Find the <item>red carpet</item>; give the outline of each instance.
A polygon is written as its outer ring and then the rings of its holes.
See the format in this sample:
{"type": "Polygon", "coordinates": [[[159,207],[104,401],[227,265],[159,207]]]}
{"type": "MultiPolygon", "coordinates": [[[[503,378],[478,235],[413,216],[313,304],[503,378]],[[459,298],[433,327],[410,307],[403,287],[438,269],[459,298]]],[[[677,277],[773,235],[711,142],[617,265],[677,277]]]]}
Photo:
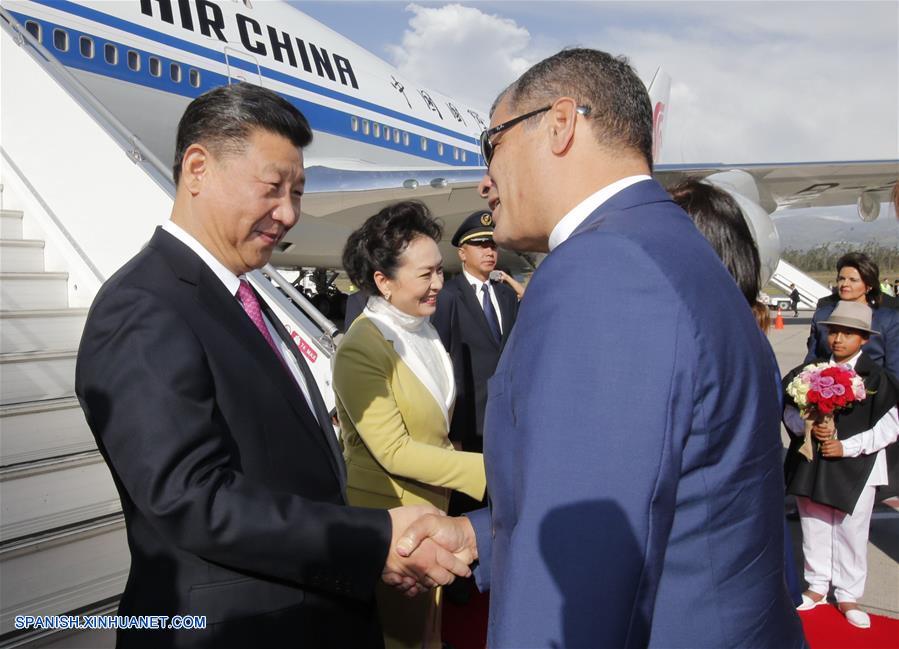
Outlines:
{"type": "Polygon", "coordinates": [[[444,598],[441,627],[443,640],[455,649],[485,649],[488,614],[489,594],[482,594],[472,585],[470,589],[472,599],[465,605],[459,606],[444,598]]]}
{"type": "MultiPolygon", "coordinates": [[[[859,629],[849,624],[835,606],[828,605],[799,613],[810,649],[899,649],[899,620],[871,614],[872,623],[870,629],[859,629]]],[[[442,621],[442,638],[455,649],[484,649],[486,645],[486,631],[489,597],[472,589],[472,599],[464,606],[458,606],[448,601],[444,602],[442,621]]]]}
{"type": "Polygon", "coordinates": [[[871,614],[871,627],[867,629],[859,629],[849,624],[834,605],[818,607],[809,611],[799,612],[807,639],[811,649],[896,649],[899,645],[899,620],[871,614]]]}

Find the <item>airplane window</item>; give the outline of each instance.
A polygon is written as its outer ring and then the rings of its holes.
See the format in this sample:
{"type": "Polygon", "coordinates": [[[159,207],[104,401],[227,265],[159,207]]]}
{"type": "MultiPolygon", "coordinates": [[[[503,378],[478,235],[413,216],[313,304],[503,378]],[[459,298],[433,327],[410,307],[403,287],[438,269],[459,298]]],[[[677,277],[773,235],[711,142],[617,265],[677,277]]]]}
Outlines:
{"type": "Polygon", "coordinates": [[[66,52],[69,48],[69,44],[68,33],[60,29],[54,29],[53,34],[53,43],[55,48],[60,51],[66,52]]]}
{"type": "Polygon", "coordinates": [[[37,41],[41,41],[41,28],[40,24],[34,21],[26,21],[25,25],[26,29],[37,41]]]}
{"type": "Polygon", "coordinates": [[[423,151],[427,151],[428,147],[428,142],[427,138],[421,136],[420,140],[421,150],[423,151]]]}
{"type": "Polygon", "coordinates": [[[391,129],[389,127],[385,126],[383,130],[384,134],[384,138],[387,142],[391,139],[391,135],[390,133],[391,129]]]}
{"type": "Polygon", "coordinates": [[[398,129],[394,129],[393,132],[393,139],[394,143],[399,144],[400,140],[400,132],[398,129]]]}
{"type": "Polygon", "coordinates": [[[439,156],[443,156],[444,154],[444,147],[443,143],[438,143],[437,148],[437,152],[439,156]]]}
{"type": "Polygon", "coordinates": [[[377,123],[373,123],[372,126],[372,133],[375,138],[379,138],[380,136],[380,132],[381,126],[377,123]]]}
{"type": "Polygon", "coordinates": [[[170,76],[171,80],[175,83],[180,83],[182,78],[182,73],[180,65],[176,63],[170,63],[170,76]]]}
{"type": "Polygon", "coordinates": [[[151,56],[149,59],[149,70],[151,75],[155,77],[161,77],[161,61],[156,57],[151,56]]]}
{"type": "Polygon", "coordinates": [[[189,82],[192,87],[199,88],[200,84],[200,73],[198,70],[191,68],[189,71],[189,82]]]}
{"type": "Polygon", "coordinates": [[[141,66],[141,61],[139,53],[133,50],[129,50],[127,54],[127,62],[129,69],[136,72],[140,70],[141,66]]]}
{"type": "Polygon", "coordinates": [[[351,128],[353,132],[358,132],[359,128],[359,121],[358,117],[354,116],[351,116],[351,128]]]}
{"type": "Polygon", "coordinates": [[[94,41],[90,38],[86,36],[81,36],[79,39],[79,47],[81,55],[85,58],[92,59],[94,58],[94,41]]]}
{"type": "Polygon", "coordinates": [[[405,132],[403,134],[403,144],[406,146],[410,146],[410,137],[409,133],[405,132]]]}
{"type": "Polygon", "coordinates": [[[461,153],[461,158],[462,162],[466,162],[467,158],[467,152],[464,150],[462,150],[461,153]]]}
{"type": "Polygon", "coordinates": [[[453,156],[454,160],[459,160],[459,151],[457,147],[453,147],[453,156]]]}
{"type": "Polygon", "coordinates": [[[368,120],[362,120],[362,131],[364,135],[369,135],[370,131],[370,124],[368,120]]]}
{"type": "Polygon", "coordinates": [[[118,61],[118,51],[115,45],[107,43],[104,48],[104,57],[107,64],[113,65],[117,65],[118,61]]]}

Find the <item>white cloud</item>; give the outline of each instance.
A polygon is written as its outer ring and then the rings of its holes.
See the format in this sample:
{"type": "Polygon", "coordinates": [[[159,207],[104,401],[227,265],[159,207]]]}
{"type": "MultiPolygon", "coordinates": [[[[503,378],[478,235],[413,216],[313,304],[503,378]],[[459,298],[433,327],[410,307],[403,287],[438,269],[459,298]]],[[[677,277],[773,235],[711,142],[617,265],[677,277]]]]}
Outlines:
{"type": "Polygon", "coordinates": [[[541,57],[532,55],[530,32],[510,19],[484,13],[473,7],[451,4],[436,8],[410,4],[407,8],[413,15],[403,36],[401,45],[387,48],[393,63],[404,76],[450,95],[471,106],[486,110],[498,93],[541,57]]]}
{"type": "Polygon", "coordinates": [[[674,2],[652,3],[557,2],[492,4],[500,15],[488,14],[471,5],[407,6],[412,15],[400,45],[389,48],[392,60],[404,75],[474,106],[486,109],[498,92],[533,63],[567,45],[576,44],[627,55],[643,78],[648,80],[661,62],[673,79],[664,162],[759,162],[899,158],[899,56],[899,5],[893,2],[674,2]]]}
{"type": "Polygon", "coordinates": [[[596,37],[605,48],[630,54],[633,62],[647,76],[661,61],[674,79],[668,137],[663,162],[764,162],[896,158],[899,154],[899,73],[896,53],[899,10],[895,3],[801,3],[710,3],[657,5],[656,28],[603,29],[596,37]]]}

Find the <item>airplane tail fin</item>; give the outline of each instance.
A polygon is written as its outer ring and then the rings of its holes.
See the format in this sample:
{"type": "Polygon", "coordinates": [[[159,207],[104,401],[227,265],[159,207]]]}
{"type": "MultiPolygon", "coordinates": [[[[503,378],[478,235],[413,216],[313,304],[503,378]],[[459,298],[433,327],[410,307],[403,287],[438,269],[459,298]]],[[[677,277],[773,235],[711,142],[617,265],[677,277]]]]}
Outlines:
{"type": "Polygon", "coordinates": [[[660,66],[656,71],[648,89],[653,111],[653,162],[657,163],[660,159],[667,123],[667,113],[669,102],[671,79],[667,72],[660,66]]]}

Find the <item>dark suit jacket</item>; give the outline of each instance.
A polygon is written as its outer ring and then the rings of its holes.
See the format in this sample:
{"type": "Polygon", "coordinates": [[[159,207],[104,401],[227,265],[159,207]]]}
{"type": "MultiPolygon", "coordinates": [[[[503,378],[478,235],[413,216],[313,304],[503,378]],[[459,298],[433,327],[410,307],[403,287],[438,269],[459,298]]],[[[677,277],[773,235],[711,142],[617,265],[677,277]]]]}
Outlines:
{"type": "MultiPolygon", "coordinates": [[[[883,305],[873,309],[872,320],[872,329],[880,333],[871,335],[864,347],[867,356],[895,377],[899,378],[899,311],[883,305]]],[[[807,353],[804,363],[809,363],[818,358],[829,358],[832,352],[827,341],[828,326],[819,323],[828,320],[839,300],[831,296],[819,300],[811,325],[810,332],[807,342],[807,353]]]]}
{"type": "MultiPolygon", "coordinates": [[[[199,256],[160,228],[146,247],[105,284],[91,308],[79,350],[75,390],[120,493],[131,554],[131,571],[120,605],[121,615],[206,615],[207,630],[120,632],[117,645],[154,647],[363,646],[380,644],[372,596],[389,548],[390,524],[387,512],[346,507],[343,489],[343,465],[331,433],[322,430],[292,378],[237,302],[199,256]]],[[[310,373],[307,377],[317,411],[325,408],[310,373]]],[[[277,319],[271,319],[283,337],[287,336],[277,319]]]]}
{"type": "Polygon", "coordinates": [[[431,320],[452,360],[456,379],[457,397],[450,428],[450,438],[462,442],[464,450],[481,451],[484,413],[487,401],[487,381],[494,373],[502,350],[514,325],[518,310],[518,300],[514,290],[502,283],[492,283],[499,305],[502,324],[502,339],[498,344],[490,332],[485,315],[479,300],[464,274],[460,273],[446,282],[437,299],[437,309],[431,320]]]}
{"type": "Polygon", "coordinates": [[[706,240],[657,182],[647,179],[613,195],[543,261],[530,282],[513,331],[489,387],[484,454],[492,508],[468,514],[477,534],[479,586],[490,587],[489,647],[801,647],[804,643],[802,627],[785,588],[783,569],[783,491],[777,371],[744,297],[706,240]],[[570,278],[601,278],[586,289],[570,278]]]}

